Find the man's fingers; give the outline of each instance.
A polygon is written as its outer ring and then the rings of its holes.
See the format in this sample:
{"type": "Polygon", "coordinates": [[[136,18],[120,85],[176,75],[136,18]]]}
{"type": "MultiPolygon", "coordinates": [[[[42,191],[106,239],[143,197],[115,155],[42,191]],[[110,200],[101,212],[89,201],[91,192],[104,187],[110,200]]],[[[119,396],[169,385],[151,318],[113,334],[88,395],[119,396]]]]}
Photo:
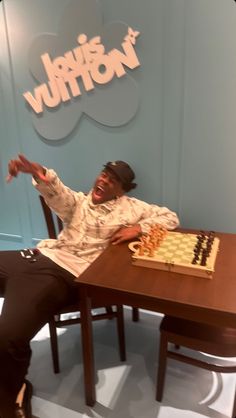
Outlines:
{"type": "Polygon", "coordinates": [[[8,174],[5,178],[6,182],[9,183],[13,180],[13,176],[10,174],[8,174]]]}
{"type": "Polygon", "coordinates": [[[120,243],[124,241],[125,241],[125,237],[121,234],[118,233],[114,235],[111,239],[111,243],[115,245],[120,243]]]}
{"type": "Polygon", "coordinates": [[[19,154],[18,156],[20,161],[25,165],[26,165],[30,166],[31,164],[31,163],[23,154],[19,154]]]}
{"type": "Polygon", "coordinates": [[[15,160],[10,160],[9,164],[8,165],[8,171],[11,176],[16,176],[18,172],[18,168],[16,163],[15,160]]]}
{"type": "Polygon", "coordinates": [[[110,241],[112,244],[116,244],[118,242],[119,238],[120,238],[118,234],[117,233],[112,236],[110,241]]]}

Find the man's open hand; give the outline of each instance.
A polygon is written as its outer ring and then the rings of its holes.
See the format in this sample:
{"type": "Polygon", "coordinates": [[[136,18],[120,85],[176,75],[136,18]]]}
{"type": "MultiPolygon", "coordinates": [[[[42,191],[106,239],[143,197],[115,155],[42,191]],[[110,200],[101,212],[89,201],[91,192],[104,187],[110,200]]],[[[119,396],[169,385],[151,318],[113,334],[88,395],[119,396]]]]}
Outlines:
{"type": "Polygon", "coordinates": [[[9,182],[14,178],[12,177],[17,177],[20,172],[25,173],[31,174],[33,176],[45,182],[47,182],[47,180],[45,176],[45,169],[39,164],[38,163],[29,161],[24,155],[20,154],[19,154],[17,159],[10,160],[8,164],[8,174],[5,181],[9,182]]]}
{"type": "Polygon", "coordinates": [[[110,241],[113,245],[118,244],[122,242],[131,240],[132,239],[136,238],[140,235],[141,231],[141,228],[138,224],[136,225],[125,227],[120,228],[112,237],[110,241]]]}

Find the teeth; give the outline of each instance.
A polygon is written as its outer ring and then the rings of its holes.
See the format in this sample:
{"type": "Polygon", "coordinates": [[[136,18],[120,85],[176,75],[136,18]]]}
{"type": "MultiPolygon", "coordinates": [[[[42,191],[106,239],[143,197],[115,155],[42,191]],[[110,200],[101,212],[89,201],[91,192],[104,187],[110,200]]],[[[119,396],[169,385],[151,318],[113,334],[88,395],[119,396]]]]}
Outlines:
{"type": "Polygon", "coordinates": [[[104,191],[104,187],[103,189],[102,187],[98,185],[97,188],[102,191],[104,191]]]}

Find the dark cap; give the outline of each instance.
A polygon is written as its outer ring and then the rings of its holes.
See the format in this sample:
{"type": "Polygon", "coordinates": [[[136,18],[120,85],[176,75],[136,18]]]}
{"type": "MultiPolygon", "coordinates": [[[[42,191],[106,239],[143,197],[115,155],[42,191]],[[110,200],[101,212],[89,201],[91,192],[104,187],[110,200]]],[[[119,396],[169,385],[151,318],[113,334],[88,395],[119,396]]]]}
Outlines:
{"type": "Polygon", "coordinates": [[[131,168],[126,162],[122,161],[115,161],[111,162],[107,162],[104,166],[106,170],[107,169],[113,172],[121,182],[124,190],[128,191],[136,187],[136,183],[133,183],[134,177],[135,179],[135,174],[131,168]]]}

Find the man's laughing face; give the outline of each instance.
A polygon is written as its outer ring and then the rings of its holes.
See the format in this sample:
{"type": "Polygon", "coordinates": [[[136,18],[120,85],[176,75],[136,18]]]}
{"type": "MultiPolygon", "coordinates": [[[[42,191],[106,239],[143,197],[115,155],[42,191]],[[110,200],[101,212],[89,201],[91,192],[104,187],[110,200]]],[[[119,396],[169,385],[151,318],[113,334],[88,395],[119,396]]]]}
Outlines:
{"type": "Polygon", "coordinates": [[[120,181],[117,177],[111,170],[105,169],[99,174],[100,175],[96,178],[92,191],[92,200],[94,204],[98,204],[106,202],[115,198],[118,197],[122,196],[124,193],[121,182],[120,181]]]}

